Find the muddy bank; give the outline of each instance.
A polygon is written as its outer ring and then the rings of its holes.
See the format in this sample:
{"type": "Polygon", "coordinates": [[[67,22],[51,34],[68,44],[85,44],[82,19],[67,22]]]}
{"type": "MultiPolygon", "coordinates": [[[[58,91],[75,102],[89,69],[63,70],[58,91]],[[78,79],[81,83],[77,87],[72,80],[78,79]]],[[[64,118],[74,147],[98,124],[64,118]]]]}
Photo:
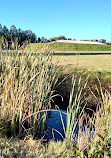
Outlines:
{"type": "MultiPolygon", "coordinates": [[[[104,94],[105,91],[109,91],[107,92],[111,93],[111,83],[110,79],[103,79],[102,74],[103,73],[97,72],[95,76],[90,75],[88,79],[87,85],[85,89],[83,91],[81,97],[81,105],[80,103],[81,108],[83,108],[85,104],[85,112],[91,114],[95,111],[96,111],[97,106],[101,103],[102,99],[101,92],[101,88],[104,94]]],[[[65,81],[64,78],[68,75],[63,75],[59,77],[58,82],[55,87],[55,93],[53,94],[59,94],[59,96],[55,97],[54,97],[53,101],[54,101],[53,105],[57,105],[61,110],[67,110],[67,108],[69,104],[70,93],[72,86],[71,88],[72,76],[71,74],[65,81]],[[59,84],[60,83],[62,84],[59,84]]],[[[78,81],[80,76],[82,76],[81,86],[83,86],[85,84],[85,80],[86,78],[89,74],[82,75],[81,72],[79,75],[78,73],[78,78],[77,83],[78,81]]],[[[77,91],[77,85],[76,83],[75,92],[74,92],[76,95],[77,91]]],[[[75,97],[75,95],[73,98],[74,101],[75,97]]]]}

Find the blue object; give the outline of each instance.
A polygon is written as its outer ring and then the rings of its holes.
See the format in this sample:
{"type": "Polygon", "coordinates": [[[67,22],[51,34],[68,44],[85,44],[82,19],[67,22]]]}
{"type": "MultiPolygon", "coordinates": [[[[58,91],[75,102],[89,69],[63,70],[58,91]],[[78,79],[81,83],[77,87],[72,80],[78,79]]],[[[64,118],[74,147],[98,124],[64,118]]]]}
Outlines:
{"type": "Polygon", "coordinates": [[[65,135],[63,125],[64,123],[65,131],[66,129],[66,123],[67,119],[66,121],[67,117],[67,111],[63,110],[54,110],[56,111],[49,112],[46,119],[47,124],[47,128],[45,132],[45,137],[43,138],[47,140],[47,142],[52,139],[54,139],[56,141],[60,140],[62,141],[65,137],[65,135]],[[63,119],[63,123],[62,122],[63,119]]]}
{"type": "MultiPolygon", "coordinates": [[[[56,110],[54,111],[48,112],[46,120],[47,124],[46,127],[47,125],[44,138],[46,141],[47,142],[52,139],[56,141],[60,141],[59,140],[63,141],[65,137],[65,133],[67,125],[67,111],[65,110],[56,110]]],[[[81,127],[79,127],[78,122],[75,128],[73,141],[76,141],[78,137],[79,129],[79,128],[83,131],[85,131],[85,125],[84,121],[81,127]]],[[[90,131],[92,131],[92,128],[90,128],[90,131]]]]}

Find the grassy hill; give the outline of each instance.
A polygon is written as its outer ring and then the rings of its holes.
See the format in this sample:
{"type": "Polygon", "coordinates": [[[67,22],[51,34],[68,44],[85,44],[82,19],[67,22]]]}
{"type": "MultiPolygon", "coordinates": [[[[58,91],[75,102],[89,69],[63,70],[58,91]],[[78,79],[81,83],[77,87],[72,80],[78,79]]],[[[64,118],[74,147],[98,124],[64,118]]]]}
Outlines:
{"type": "Polygon", "coordinates": [[[25,49],[28,50],[40,52],[50,51],[59,52],[64,52],[62,51],[66,52],[70,52],[81,51],[111,51],[111,45],[99,45],[85,44],[81,44],[65,43],[32,43],[25,49]]]}

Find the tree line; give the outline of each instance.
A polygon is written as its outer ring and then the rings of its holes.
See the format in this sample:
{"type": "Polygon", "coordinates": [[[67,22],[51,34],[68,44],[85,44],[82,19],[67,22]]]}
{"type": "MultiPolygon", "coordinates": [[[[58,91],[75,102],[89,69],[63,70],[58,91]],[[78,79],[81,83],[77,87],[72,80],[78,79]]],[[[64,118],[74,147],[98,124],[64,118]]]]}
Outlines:
{"type": "Polygon", "coordinates": [[[25,48],[25,46],[29,43],[35,43],[37,38],[35,34],[35,32],[34,34],[31,30],[27,30],[23,31],[20,27],[18,30],[15,26],[16,25],[12,25],[9,30],[6,26],[1,27],[3,26],[0,23],[0,48],[3,49],[8,49],[12,50],[15,49],[19,49],[21,47],[25,48]]]}
{"type": "Polygon", "coordinates": [[[18,30],[15,25],[12,25],[9,30],[4,24],[3,28],[1,24],[0,25],[0,51],[1,49],[4,50],[6,49],[11,50],[15,50],[15,49],[17,50],[21,48],[23,48],[23,49],[30,43],[43,43],[52,42],[58,40],[72,40],[71,38],[67,38],[64,36],[53,37],[49,39],[48,39],[44,37],[40,37],[42,38],[38,37],[38,39],[35,33],[34,33],[30,30],[25,30],[25,31],[20,28],[18,30]]]}

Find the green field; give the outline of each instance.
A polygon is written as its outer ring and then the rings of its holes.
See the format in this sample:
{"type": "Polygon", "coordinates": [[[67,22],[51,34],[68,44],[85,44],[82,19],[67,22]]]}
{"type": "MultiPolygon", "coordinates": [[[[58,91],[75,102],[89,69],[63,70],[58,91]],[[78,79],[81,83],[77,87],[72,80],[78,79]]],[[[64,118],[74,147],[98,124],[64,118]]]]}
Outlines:
{"type": "Polygon", "coordinates": [[[42,52],[40,51],[44,52],[47,51],[62,52],[68,52],[83,51],[89,51],[87,52],[92,51],[111,51],[111,46],[109,45],[100,45],[84,44],[80,44],[64,43],[32,43],[30,44],[29,44],[28,48],[25,49],[28,50],[35,51],[42,52]]]}

